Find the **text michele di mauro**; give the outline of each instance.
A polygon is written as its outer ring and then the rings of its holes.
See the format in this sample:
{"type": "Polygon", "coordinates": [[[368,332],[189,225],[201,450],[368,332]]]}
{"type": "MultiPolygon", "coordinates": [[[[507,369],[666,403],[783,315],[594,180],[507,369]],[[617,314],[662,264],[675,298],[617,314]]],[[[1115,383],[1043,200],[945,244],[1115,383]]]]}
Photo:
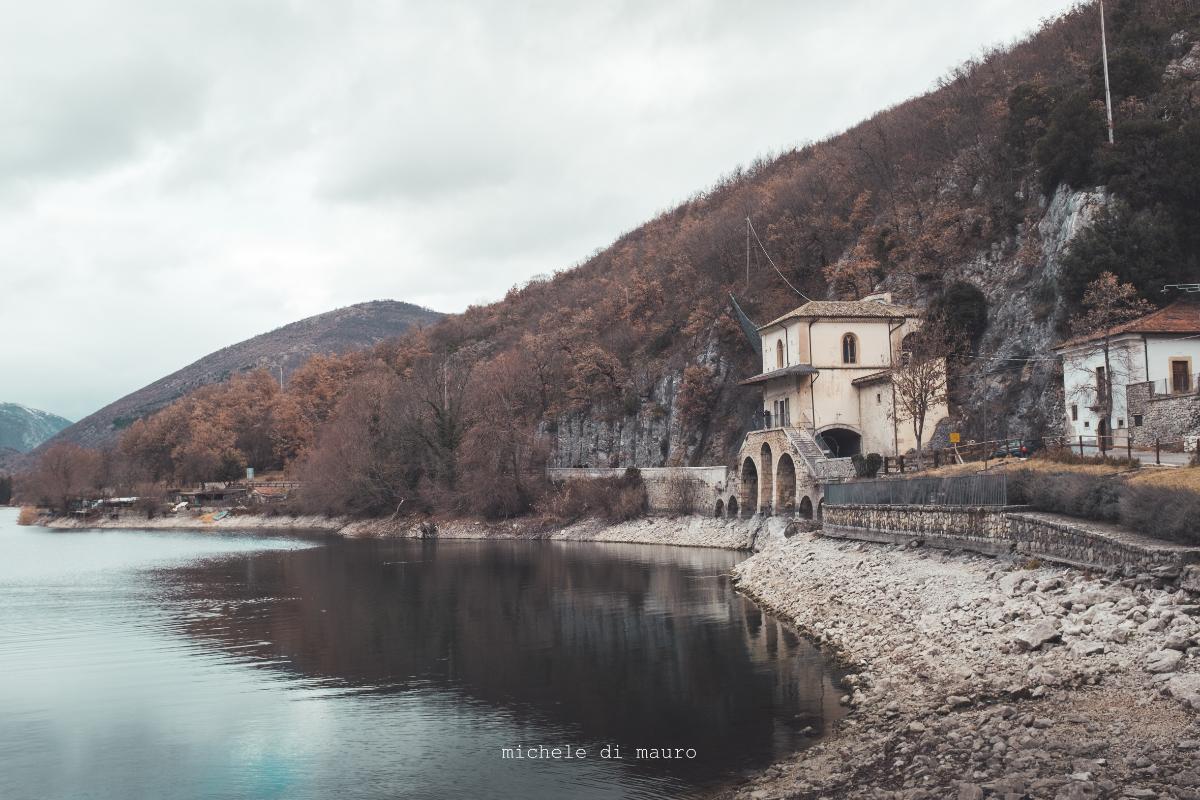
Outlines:
{"type": "Polygon", "coordinates": [[[522,760],[582,760],[594,757],[605,760],[631,759],[636,760],[693,760],[698,756],[696,748],[627,748],[623,751],[620,745],[605,745],[591,752],[585,748],[568,745],[553,746],[537,745],[528,746],[504,747],[500,749],[501,759],[522,760]]]}

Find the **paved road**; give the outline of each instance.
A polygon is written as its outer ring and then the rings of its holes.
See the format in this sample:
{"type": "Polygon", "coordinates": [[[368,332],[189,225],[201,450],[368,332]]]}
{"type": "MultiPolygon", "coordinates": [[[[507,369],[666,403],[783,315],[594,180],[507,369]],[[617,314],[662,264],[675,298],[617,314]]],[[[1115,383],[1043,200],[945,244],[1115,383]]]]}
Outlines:
{"type": "MultiPolygon", "coordinates": [[[[1164,465],[1185,466],[1189,464],[1193,453],[1181,453],[1161,451],[1159,455],[1159,463],[1164,465]]],[[[1132,456],[1141,460],[1143,464],[1155,464],[1156,455],[1154,449],[1146,450],[1136,448],[1132,449],[1132,456]]],[[[1117,447],[1107,451],[1107,455],[1116,458],[1125,458],[1128,451],[1123,447],[1117,447]]],[[[1095,456],[1101,451],[1094,445],[1083,444],[1083,455],[1095,456]]],[[[1081,451],[1077,443],[1071,447],[1071,451],[1077,454],[1081,451]]]]}

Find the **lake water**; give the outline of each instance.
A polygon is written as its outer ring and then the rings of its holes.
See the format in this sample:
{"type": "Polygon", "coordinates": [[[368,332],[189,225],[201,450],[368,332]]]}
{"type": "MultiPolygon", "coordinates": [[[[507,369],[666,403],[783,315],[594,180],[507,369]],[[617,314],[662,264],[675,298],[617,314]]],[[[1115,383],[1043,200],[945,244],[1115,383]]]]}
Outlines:
{"type": "Polygon", "coordinates": [[[277,535],[146,532],[117,530],[58,532],[15,526],[16,510],[0,508],[0,799],[175,798],[519,798],[523,799],[696,797],[805,745],[802,728],[824,729],[840,712],[830,674],[817,651],[732,590],[728,572],[741,556],[726,551],[591,543],[364,541],[277,535]],[[584,748],[583,759],[505,759],[504,748],[584,748]],[[694,759],[636,758],[637,748],[694,749],[694,759]]]}

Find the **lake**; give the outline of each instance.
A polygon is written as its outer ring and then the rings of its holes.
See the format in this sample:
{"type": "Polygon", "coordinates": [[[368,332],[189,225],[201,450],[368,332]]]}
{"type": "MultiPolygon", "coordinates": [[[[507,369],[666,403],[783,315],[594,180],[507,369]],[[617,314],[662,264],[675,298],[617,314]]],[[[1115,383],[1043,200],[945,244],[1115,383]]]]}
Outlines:
{"type": "Polygon", "coordinates": [[[815,649],[733,590],[728,572],[744,556],[728,551],[634,545],[508,541],[357,540],[296,535],[115,530],[58,531],[16,526],[16,509],[0,509],[0,799],[173,798],[618,798],[700,797],[813,741],[840,714],[833,674],[815,649]]]}

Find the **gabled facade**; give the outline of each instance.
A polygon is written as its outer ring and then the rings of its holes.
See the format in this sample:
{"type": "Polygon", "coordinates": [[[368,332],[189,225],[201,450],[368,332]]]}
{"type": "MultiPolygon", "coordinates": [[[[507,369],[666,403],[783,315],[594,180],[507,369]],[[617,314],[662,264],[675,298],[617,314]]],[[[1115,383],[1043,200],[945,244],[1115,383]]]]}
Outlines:
{"type": "MultiPolygon", "coordinates": [[[[896,421],[893,411],[895,401],[889,372],[903,357],[904,339],[921,325],[917,311],[890,302],[890,295],[879,295],[860,301],[812,301],[757,329],[762,341],[762,372],[741,383],[762,388],[762,428],[802,428],[821,436],[834,456],[871,452],[895,456],[917,446],[910,427],[896,421]]],[[[928,430],[949,413],[942,407],[930,415],[928,430]]]]}
{"type": "Polygon", "coordinates": [[[1147,402],[1157,398],[1179,397],[1197,394],[1197,372],[1200,368],[1200,302],[1181,300],[1146,316],[1107,331],[1108,364],[1105,358],[1105,332],[1066,340],[1055,349],[1063,359],[1063,383],[1067,434],[1072,439],[1083,437],[1086,444],[1095,444],[1095,437],[1104,437],[1111,447],[1124,447],[1131,435],[1135,444],[1155,436],[1141,436],[1147,402]],[[1101,402],[1104,391],[1112,398],[1109,404],[1101,402]]]}
{"type": "MultiPolygon", "coordinates": [[[[741,382],[761,390],[762,403],[755,429],[748,433],[739,451],[736,502],[741,514],[777,512],[809,517],[819,514],[825,483],[854,476],[850,456],[860,453],[903,454],[917,445],[909,424],[897,419],[891,373],[904,357],[905,339],[922,324],[917,311],[893,303],[886,293],[857,301],[811,301],[756,329],[761,344],[762,372],[741,382]]],[[[931,434],[938,422],[949,415],[944,402],[926,415],[926,430],[931,434]]]]}

